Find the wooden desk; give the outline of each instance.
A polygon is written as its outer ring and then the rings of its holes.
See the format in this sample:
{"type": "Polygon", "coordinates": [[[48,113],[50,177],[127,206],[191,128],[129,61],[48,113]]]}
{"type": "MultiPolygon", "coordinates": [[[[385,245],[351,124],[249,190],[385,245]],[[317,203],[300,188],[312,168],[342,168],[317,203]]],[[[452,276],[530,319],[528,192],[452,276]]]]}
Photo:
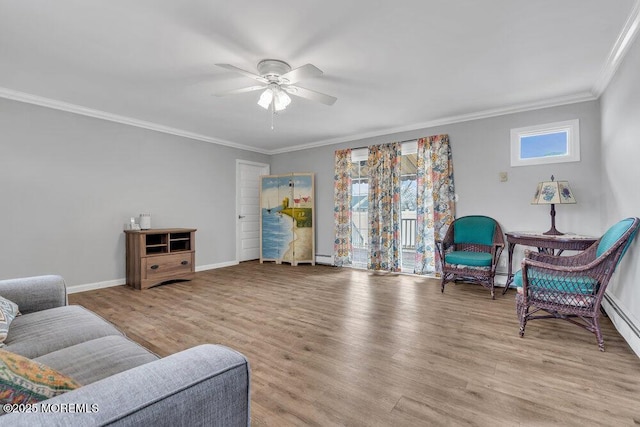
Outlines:
{"type": "Polygon", "coordinates": [[[506,232],[508,247],[508,274],[506,284],[502,294],[505,294],[509,288],[510,283],[513,282],[513,276],[512,261],[514,248],[517,244],[536,247],[538,251],[557,256],[561,255],[564,250],[574,250],[578,251],[586,249],[598,240],[596,237],[572,234],[556,235],[547,235],[537,232],[506,232]]]}

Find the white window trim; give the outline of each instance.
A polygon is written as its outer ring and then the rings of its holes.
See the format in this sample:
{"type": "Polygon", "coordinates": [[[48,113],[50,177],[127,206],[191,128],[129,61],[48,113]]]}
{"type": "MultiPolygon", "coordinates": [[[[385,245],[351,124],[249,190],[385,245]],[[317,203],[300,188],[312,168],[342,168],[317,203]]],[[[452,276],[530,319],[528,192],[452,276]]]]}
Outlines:
{"type": "MultiPolygon", "coordinates": [[[[368,147],[363,147],[361,148],[352,149],[351,158],[352,162],[364,161],[368,159],[368,147]]],[[[409,154],[413,154],[417,153],[417,139],[415,140],[406,141],[401,143],[401,154],[404,155],[409,154]]]]}
{"type": "Polygon", "coordinates": [[[351,153],[351,161],[355,163],[355,162],[366,161],[368,158],[368,148],[364,147],[366,148],[363,148],[353,149],[351,153]]]}
{"type": "Polygon", "coordinates": [[[579,119],[545,124],[519,128],[511,129],[511,167],[570,162],[580,161],[580,148],[579,125],[579,119]],[[558,156],[553,156],[522,159],[521,155],[521,138],[526,137],[544,134],[561,132],[566,130],[568,137],[567,154],[558,156]]]}

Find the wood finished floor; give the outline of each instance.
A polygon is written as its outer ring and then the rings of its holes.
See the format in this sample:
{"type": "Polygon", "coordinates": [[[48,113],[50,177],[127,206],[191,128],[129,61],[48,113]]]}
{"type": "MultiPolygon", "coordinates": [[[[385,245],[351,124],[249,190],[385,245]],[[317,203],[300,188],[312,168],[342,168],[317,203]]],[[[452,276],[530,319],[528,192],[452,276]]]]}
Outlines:
{"type": "Polygon", "coordinates": [[[513,290],[493,301],[481,286],[464,284],[448,285],[443,295],[437,281],[405,275],[381,274],[324,266],[263,264],[248,262],[240,265],[197,273],[194,281],[174,283],[139,292],[123,286],[69,295],[70,303],[83,305],[114,323],[133,339],[163,357],[201,343],[220,343],[246,354],[252,369],[251,409],[253,426],[331,425],[488,425],[492,426],[537,425],[640,425],[640,361],[606,318],[603,323],[606,352],[599,352],[594,335],[560,320],[541,320],[528,323],[525,338],[519,338],[513,290]]]}

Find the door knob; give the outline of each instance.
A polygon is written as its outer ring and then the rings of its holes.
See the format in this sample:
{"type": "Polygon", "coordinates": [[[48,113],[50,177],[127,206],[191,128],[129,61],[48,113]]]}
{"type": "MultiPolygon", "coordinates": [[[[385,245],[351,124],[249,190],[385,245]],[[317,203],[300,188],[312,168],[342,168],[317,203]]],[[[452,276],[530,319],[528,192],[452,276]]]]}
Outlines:
{"type": "Polygon", "coordinates": [[[241,219],[246,217],[243,215],[238,215],[238,219],[241,219]]]}

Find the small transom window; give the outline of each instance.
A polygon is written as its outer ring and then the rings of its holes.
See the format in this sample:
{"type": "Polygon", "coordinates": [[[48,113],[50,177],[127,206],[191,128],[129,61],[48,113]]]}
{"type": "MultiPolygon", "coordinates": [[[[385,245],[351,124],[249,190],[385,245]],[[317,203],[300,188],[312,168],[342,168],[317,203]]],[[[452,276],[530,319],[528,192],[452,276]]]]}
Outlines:
{"type": "Polygon", "coordinates": [[[579,119],[567,121],[520,128],[511,130],[511,166],[520,166],[580,161],[579,135],[579,119]]]}

